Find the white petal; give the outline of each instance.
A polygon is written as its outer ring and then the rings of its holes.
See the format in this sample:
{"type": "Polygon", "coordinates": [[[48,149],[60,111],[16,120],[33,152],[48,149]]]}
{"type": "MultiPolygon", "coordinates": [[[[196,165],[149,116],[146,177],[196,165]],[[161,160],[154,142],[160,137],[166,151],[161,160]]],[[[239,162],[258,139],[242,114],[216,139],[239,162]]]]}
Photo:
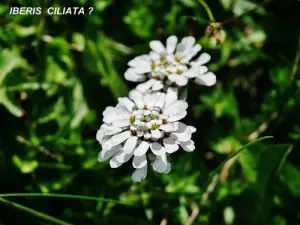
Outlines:
{"type": "Polygon", "coordinates": [[[135,107],[134,101],[133,103],[129,98],[125,97],[121,97],[119,98],[118,99],[119,103],[125,106],[128,110],[128,111],[132,112],[132,111],[135,107]]]}
{"type": "Polygon", "coordinates": [[[127,80],[135,82],[141,82],[145,80],[146,79],[145,75],[141,74],[137,74],[134,70],[130,68],[130,69],[127,70],[124,75],[126,80],[127,80]]]}
{"type": "Polygon", "coordinates": [[[200,66],[206,64],[209,60],[210,62],[211,56],[207,53],[202,53],[197,60],[196,60],[192,62],[191,63],[192,66],[200,66]]]}
{"type": "Polygon", "coordinates": [[[141,67],[136,67],[132,68],[135,73],[140,74],[148,73],[152,71],[151,65],[150,62],[147,64],[139,66],[141,67]]]}
{"type": "MultiPolygon", "coordinates": [[[[155,102],[155,97],[152,93],[148,93],[144,95],[143,100],[145,104],[148,108],[148,109],[152,108],[155,102]]],[[[145,112],[144,110],[144,115],[146,115],[150,114],[150,111],[148,112],[149,111],[145,112]]]]}
{"type": "Polygon", "coordinates": [[[153,85],[156,81],[155,79],[151,79],[147,81],[138,85],[137,84],[136,90],[140,91],[141,92],[145,92],[149,90],[153,85]]]}
{"type": "Polygon", "coordinates": [[[124,132],[117,134],[113,136],[108,140],[111,145],[114,146],[115,146],[123,142],[128,139],[131,135],[131,132],[129,131],[124,131],[124,132]]]}
{"type": "Polygon", "coordinates": [[[164,107],[165,103],[166,94],[164,93],[159,92],[155,94],[157,95],[156,101],[154,105],[154,106],[159,108],[162,109],[164,107]]]}
{"type": "Polygon", "coordinates": [[[158,80],[160,81],[157,81],[153,84],[152,89],[153,91],[157,91],[162,89],[164,86],[162,82],[163,81],[158,80]]]}
{"type": "Polygon", "coordinates": [[[122,129],[117,127],[112,126],[105,124],[103,124],[97,132],[96,137],[97,140],[101,143],[105,135],[106,136],[113,135],[122,131],[122,129]]]}
{"type": "Polygon", "coordinates": [[[190,140],[186,142],[179,142],[179,143],[184,150],[188,152],[191,152],[195,150],[195,146],[193,141],[191,140],[190,140]]]}
{"type": "Polygon", "coordinates": [[[183,76],[175,74],[173,75],[174,74],[170,75],[169,74],[168,79],[175,83],[179,86],[183,86],[187,84],[188,80],[185,76],[183,76]]]}
{"type": "Polygon", "coordinates": [[[168,162],[167,164],[167,168],[166,169],[163,173],[168,174],[171,170],[171,163],[168,162]]]}
{"type": "Polygon", "coordinates": [[[178,96],[178,88],[168,88],[167,93],[165,99],[165,108],[167,107],[177,100],[178,96]]]}
{"type": "Polygon", "coordinates": [[[145,154],[146,154],[147,150],[148,152],[149,147],[149,143],[145,141],[142,141],[139,146],[135,149],[134,154],[136,156],[141,156],[145,154]]]}
{"type": "Polygon", "coordinates": [[[120,104],[117,104],[116,109],[117,115],[118,113],[117,117],[119,117],[114,119],[116,119],[120,118],[121,119],[130,118],[131,114],[127,108],[122,104],[118,103],[120,104]]]}
{"type": "Polygon", "coordinates": [[[116,118],[118,116],[115,108],[113,107],[106,107],[106,108],[103,113],[103,122],[108,123],[112,123],[116,118]]]}
{"type": "Polygon", "coordinates": [[[189,37],[184,37],[182,40],[182,44],[183,42],[187,49],[193,48],[192,47],[195,43],[195,38],[191,36],[187,36],[189,37]]]}
{"type": "Polygon", "coordinates": [[[147,175],[147,171],[148,167],[147,164],[145,167],[135,170],[133,174],[132,175],[132,180],[135,182],[140,182],[140,181],[145,179],[147,175]]]}
{"type": "Polygon", "coordinates": [[[136,106],[140,109],[142,109],[144,106],[143,96],[142,93],[136,90],[131,90],[133,91],[130,91],[129,95],[130,99],[131,99],[135,102],[136,106]]]}
{"type": "Polygon", "coordinates": [[[160,59],[160,55],[157,53],[153,51],[151,51],[150,54],[151,59],[154,61],[156,61],[160,59]]]}
{"type": "Polygon", "coordinates": [[[171,134],[170,136],[181,142],[186,142],[190,140],[192,135],[191,129],[186,125],[184,123],[178,122],[177,123],[173,123],[178,125],[178,128],[176,132],[172,133],[171,134]]]}
{"type": "Polygon", "coordinates": [[[136,67],[140,65],[139,64],[142,62],[140,61],[150,61],[151,59],[149,55],[145,54],[143,55],[141,55],[136,57],[130,61],[128,62],[128,66],[132,67],[136,67]]]}
{"type": "Polygon", "coordinates": [[[177,46],[176,48],[176,52],[175,55],[180,58],[184,56],[186,47],[181,41],[177,46]]]}
{"type": "Polygon", "coordinates": [[[160,131],[158,130],[160,129],[155,129],[157,130],[151,130],[151,134],[152,138],[157,139],[159,139],[161,136],[162,135],[160,131]]]}
{"type": "Polygon", "coordinates": [[[196,44],[196,45],[192,47],[186,55],[182,58],[181,63],[187,63],[201,50],[201,46],[200,44],[196,44]]]}
{"type": "Polygon", "coordinates": [[[116,145],[118,146],[115,146],[112,148],[108,150],[101,150],[103,151],[99,152],[98,157],[98,161],[102,162],[110,158],[118,152],[120,151],[122,146],[120,145],[116,145]]]}
{"type": "Polygon", "coordinates": [[[175,122],[180,120],[184,118],[187,114],[187,113],[186,111],[183,111],[179,112],[175,114],[170,116],[168,119],[169,122],[175,122]]]}
{"type": "Polygon", "coordinates": [[[184,111],[186,111],[186,110],[188,106],[187,102],[183,100],[178,100],[174,102],[173,103],[163,110],[163,115],[172,116],[184,111]]]}
{"type": "Polygon", "coordinates": [[[169,137],[168,138],[164,138],[163,140],[164,146],[166,150],[166,152],[170,154],[178,150],[179,148],[179,147],[175,140],[169,137]]]}
{"type": "Polygon", "coordinates": [[[198,69],[199,75],[200,75],[204,74],[208,72],[208,68],[205,66],[199,66],[198,69]]]}
{"type": "Polygon", "coordinates": [[[175,50],[178,40],[176,36],[174,35],[172,36],[171,36],[167,39],[166,44],[167,51],[169,54],[173,54],[175,50]]]}
{"type": "Polygon", "coordinates": [[[162,41],[155,40],[153,41],[151,41],[150,44],[150,48],[157,53],[158,53],[160,54],[165,52],[166,50],[164,46],[161,42],[162,41]]]}
{"type": "Polygon", "coordinates": [[[188,126],[188,130],[192,133],[196,132],[196,128],[192,126],[188,126]]]}
{"type": "Polygon", "coordinates": [[[137,136],[133,136],[129,138],[128,138],[124,145],[123,151],[127,154],[128,154],[132,153],[134,149],[136,146],[138,138],[137,136]]]}
{"type": "Polygon", "coordinates": [[[110,164],[111,168],[117,168],[121,166],[123,164],[116,159],[116,155],[110,160],[110,164]]]}
{"type": "Polygon", "coordinates": [[[216,77],[214,73],[210,72],[207,73],[199,76],[198,75],[195,79],[195,83],[202,85],[209,86],[211,86],[215,84],[216,82],[216,77]]]}
{"type": "Polygon", "coordinates": [[[167,132],[171,132],[175,130],[174,124],[172,123],[166,123],[168,124],[164,124],[160,125],[159,129],[167,132]]]}
{"type": "Polygon", "coordinates": [[[199,68],[197,67],[193,67],[191,68],[183,74],[183,75],[187,77],[192,78],[197,77],[195,76],[199,75],[199,68]]]}
{"type": "Polygon", "coordinates": [[[146,153],[145,155],[139,156],[134,156],[132,163],[133,167],[138,169],[146,166],[147,164],[146,153]]]}
{"type": "Polygon", "coordinates": [[[118,127],[125,127],[130,125],[130,120],[128,119],[119,119],[112,122],[113,126],[118,127]]]}
{"type": "Polygon", "coordinates": [[[156,159],[152,165],[153,169],[158,172],[161,173],[163,173],[167,168],[167,159],[166,154],[165,154],[161,156],[157,156],[156,159]]]}
{"type": "Polygon", "coordinates": [[[123,151],[118,152],[115,156],[116,160],[121,163],[122,163],[122,164],[126,162],[131,158],[133,154],[132,153],[128,154],[127,154],[123,151]]]}
{"type": "Polygon", "coordinates": [[[152,151],[155,155],[160,156],[164,155],[166,152],[165,148],[160,144],[157,142],[153,142],[155,143],[151,143],[150,147],[152,151]]]}

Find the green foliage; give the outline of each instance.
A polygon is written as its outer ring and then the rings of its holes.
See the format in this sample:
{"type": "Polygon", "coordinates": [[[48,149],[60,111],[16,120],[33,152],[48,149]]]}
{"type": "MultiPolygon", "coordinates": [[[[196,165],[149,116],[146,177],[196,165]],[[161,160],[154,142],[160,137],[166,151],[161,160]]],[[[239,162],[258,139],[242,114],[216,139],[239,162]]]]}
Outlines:
{"type": "Polygon", "coordinates": [[[33,6],[29,0],[4,1],[0,3],[0,190],[0,224],[59,224],[166,224],[287,225],[300,224],[300,166],[299,142],[300,138],[300,76],[299,72],[300,50],[297,2],[292,0],[282,2],[276,1],[222,0],[218,1],[190,0],[178,0],[158,1],[146,0],[114,1],[110,0],[42,1],[33,4],[44,8],[70,5],[95,8],[90,15],[79,16],[47,15],[9,15],[10,6],[33,6]],[[102,113],[106,106],[115,105],[117,97],[126,96],[134,84],[126,81],[123,76],[129,60],[138,55],[148,53],[150,40],[163,40],[174,34],[181,38],[192,34],[202,46],[202,50],[213,56],[208,66],[217,76],[217,85],[209,88],[190,85],[188,91],[189,112],[186,120],[198,129],[193,138],[197,149],[191,153],[180,151],[172,155],[172,173],[162,175],[149,171],[146,180],[138,184],[131,181],[132,166],[128,164],[120,169],[111,169],[107,162],[99,163],[97,158],[100,147],[94,136],[102,121],[102,113]]]}

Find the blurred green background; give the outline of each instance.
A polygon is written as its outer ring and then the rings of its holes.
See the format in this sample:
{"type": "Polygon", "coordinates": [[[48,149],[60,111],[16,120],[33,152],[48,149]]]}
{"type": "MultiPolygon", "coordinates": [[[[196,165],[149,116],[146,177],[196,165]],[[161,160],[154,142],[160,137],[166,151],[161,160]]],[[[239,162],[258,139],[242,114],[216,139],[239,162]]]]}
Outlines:
{"type": "Polygon", "coordinates": [[[177,224],[188,225],[192,224],[229,225],[233,224],[252,225],[300,225],[300,155],[299,151],[300,131],[300,117],[299,32],[300,25],[299,0],[269,0],[265,1],[235,0],[165,0],[86,0],[66,1],[52,0],[40,1],[18,0],[2,0],[0,4],[0,193],[58,193],[83,195],[107,198],[107,201],[23,197],[19,198],[0,198],[0,225],[67,224],[149,224],[164,225],[177,224]],[[196,143],[196,150],[191,153],[179,151],[171,156],[172,172],[166,176],[149,171],[147,179],[140,184],[132,183],[131,176],[133,169],[130,162],[119,169],[111,169],[108,163],[98,163],[97,158],[100,147],[95,138],[97,130],[102,123],[102,112],[106,106],[115,105],[117,97],[126,95],[136,84],[125,81],[123,74],[127,68],[127,62],[135,56],[149,52],[149,41],[155,39],[163,40],[174,34],[181,38],[192,34],[202,46],[212,57],[209,67],[217,76],[217,84],[210,88],[190,84],[188,96],[189,112],[185,122],[197,126],[197,132],[192,136],[196,143]],[[47,7],[82,6],[95,8],[90,15],[65,16],[61,15],[9,15],[10,6],[42,7],[44,12],[47,7]],[[10,200],[67,222],[55,222],[18,209],[3,199],[10,200]],[[258,142],[247,147],[233,158],[225,160],[247,143],[263,136],[274,136],[274,138],[258,142]],[[126,206],[109,200],[114,199],[133,206],[126,206]]]}

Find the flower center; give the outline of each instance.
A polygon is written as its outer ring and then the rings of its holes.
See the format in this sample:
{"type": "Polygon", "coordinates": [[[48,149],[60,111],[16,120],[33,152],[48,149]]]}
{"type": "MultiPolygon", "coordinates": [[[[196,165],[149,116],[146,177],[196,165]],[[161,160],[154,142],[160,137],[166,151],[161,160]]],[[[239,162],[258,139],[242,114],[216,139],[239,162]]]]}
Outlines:
{"type": "MultiPolygon", "coordinates": [[[[156,107],[152,107],[152,108],[146,105],[142,109],[138,109],[133,111],[131,117],[129,118],[130,122],[130,129],[133,136],[138,136],[141,140],[145,140],[150,141],[152,137],[152,132],[160,128],[160,125],[169,123],[168,122],[168,121],[161,113],[161,109],[156,107]]],[[[160,132],[161,134],[161,139],[164,135],[164,132],[160,132]]],[[[155,138],[157,139],[157,135],[155,138]]]]}

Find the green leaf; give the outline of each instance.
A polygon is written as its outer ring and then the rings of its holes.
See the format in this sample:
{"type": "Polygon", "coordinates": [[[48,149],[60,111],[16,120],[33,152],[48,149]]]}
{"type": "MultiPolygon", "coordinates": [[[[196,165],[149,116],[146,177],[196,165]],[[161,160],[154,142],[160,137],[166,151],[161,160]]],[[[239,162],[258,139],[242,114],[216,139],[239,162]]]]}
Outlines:
{"type": "Polygon", "coordinates": [[[5,90],[4,89],[0,89],[0,104],[3,104],[10,113],[17,117],[20,117],[24,115],[24,111],[22,109],[16,101],[14,97],[11,93],[9,93],[5,90]]]}
{"type": "Polygon", "coordinates": [[[19,67],[23,65],[24,63],[23,59],[20,57],[20,53],[15,49],[11,50],[7,49],[1,50],[0,48],[0,88],[3,84],[3,82],[7,75],[14,69],[19,67]]]}
{"type": "Polygon", "coordinates": [[[39,164],[38,165],[38,161],[34,160],[30,161],[21,160],[17,155],[14,155],[12,159],[15,165],[19,168],[21,172],[25,174],[32,173],[37,169],[39,164]]]}
{"type": "Polygon", "coordinates": [[[218,142],[213,144],[212,147],[213,150],[221,154],[226,154],[228,155],[234,152],[240,148],[241,146],[240,142],[232,136],[228,136],[230,137],[223,138],[218,141],[218,142]]]}
{"type": "Polygon", "coordinates": [[[283,164],[286,160],[287,155],[292,151],[293,145],[271,145],[263,149],[260,155],[257,168],[258,174],[257,180],[256,182],[256,186],[258,190],[262,197],[265,194],[266,190],[269,186],[273,180],[278,174],[278,172],[281,168],[283,164]]]}
{"type": "Polygon", "coordinates": [[[73,129],[78,128],[81,123],[81,122],[87,114],[88,112],[88,107],[85,100],[83,90],[81,85],[79,81],[75,84],[75,86],[73,90],[73,100],[72,98],[73,104],[73,118],[72,118],[70,127],[73,129]]]}
{"type": "Polygon", "coordinates": [[[154,22],[154,18],[151,11],[149,9],[146,5],[142,4],[139,4],[134,7],[130,9],[128,13],[124,18],[124,22],[129,25],[130,29],[137,35],[144,38],[150,37],[152,34],[152,27],[154,22]],[[145,17],[147,17],[147,20],[145,20],[145,17]]]}
{"type": "Polygon", "coordinates": [[[300,171],[296,167],[289,163],[285,163],[282,167],[281,171],[280,172],[280,179],[283,184],[287,186],[291,193],[296,197],[300,197],[300,171]]]}

